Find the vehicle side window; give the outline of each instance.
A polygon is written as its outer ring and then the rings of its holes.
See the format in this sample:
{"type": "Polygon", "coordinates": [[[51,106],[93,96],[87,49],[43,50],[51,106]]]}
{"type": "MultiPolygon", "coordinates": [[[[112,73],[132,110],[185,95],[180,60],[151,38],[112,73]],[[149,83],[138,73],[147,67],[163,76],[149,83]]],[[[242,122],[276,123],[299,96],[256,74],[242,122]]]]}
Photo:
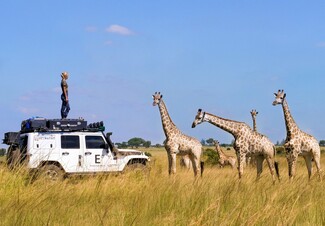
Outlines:
{"type": "Polygon", "coordinates": [[[64,149],[80,149],[80,143],[79,136],[66,136],[62,135],[61,138],[61,148],[64,149]]]}
{"type": "Polygon", "coordinates": [[[105,142],[101,136],[88,136],[84,137],[86,138],[86,148],[89,149],[101,149],[105,148],[105,142]]]}

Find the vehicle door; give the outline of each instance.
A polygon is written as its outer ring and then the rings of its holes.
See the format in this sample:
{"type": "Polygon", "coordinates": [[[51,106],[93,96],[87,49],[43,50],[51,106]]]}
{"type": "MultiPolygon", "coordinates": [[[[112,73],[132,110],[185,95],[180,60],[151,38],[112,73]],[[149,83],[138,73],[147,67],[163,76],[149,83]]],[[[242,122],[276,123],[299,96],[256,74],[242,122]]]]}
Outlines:
{"type": "Polygon", "coordinates": [[[60,140],[61,145],[61,149],[60,153],[59,160],[62,166],[65,170],[67,172],[78,172],[82,171],[81,160],[82,156],[80,144],[80,136],[78,135],[61,135],[60,140]]]}
{"type": "Polygon", "coordinates": [[[104,139],[101,135],[86,135],[85,138],[84,165],[85,171],[92,172],[111,171],[115,171],[117,170],[117,166],[116,159],[115,161],[112,154],[107,148],[108,146],[104,139]]]}
{"type": "Polygon", "coordinates": [[[55,134],[48,133],[44,132],[46,133],[33,133],[31,137],[31,142],[29,145],[31,157],[32,160],[36,161],[32,163],[37,163],[37,165],[44,161],[57,161],[58,150],[56,147],[56,138],[55,134]]]}

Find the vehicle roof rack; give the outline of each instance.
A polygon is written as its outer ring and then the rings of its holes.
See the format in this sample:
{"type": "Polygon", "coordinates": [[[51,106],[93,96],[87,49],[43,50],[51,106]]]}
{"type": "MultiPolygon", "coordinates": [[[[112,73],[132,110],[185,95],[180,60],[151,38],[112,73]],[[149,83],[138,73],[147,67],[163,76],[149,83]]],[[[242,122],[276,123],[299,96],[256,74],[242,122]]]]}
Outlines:
{"type": "Polygon", "coordinates": [[[82,118],[76,119],[48,119],[39,117],[35,117],[22,121],[21,126],[21,133],[35,132],[66,131],[70,132],[73,131],[88,131],[92,132],[103,131],[105,130],[105,127],[103,121],[91,123],[88,126],[86,121],[82,118]]]}

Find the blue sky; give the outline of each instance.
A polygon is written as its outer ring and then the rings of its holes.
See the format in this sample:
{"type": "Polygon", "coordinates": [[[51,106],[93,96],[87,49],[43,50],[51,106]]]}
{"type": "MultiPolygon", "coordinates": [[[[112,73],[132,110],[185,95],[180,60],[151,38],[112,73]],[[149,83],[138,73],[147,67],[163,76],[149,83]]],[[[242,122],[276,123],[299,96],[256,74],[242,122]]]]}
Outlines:
{"type": "Polygon", "coordinates": [[[126,141],[133,137],[141,137],[154,143],[162,143],[165,138],[163,132],[158,108],[152,106],[152,94],[157,91],[161,92],[173,121],[184,133],[200,139],[214,138],[227,144],[233,139],[231,135],[209,124],[202,124],[192,130],[191,125],[198,108],[223,117],[252,124],[250,113],[252,109],[258,109],[257,124],[258,130],[275,142],[285,138],[285,126],[281,107],[271,105],[274,98],[273,93],[284,88],[293,117],[301,129],[315,136],[318,140],[325,139],[324,95],[325,73],[325,1],[319,1],[167,1],[88,1],[82,0],[58,1],[12,1],[0,1],[1,48],[0,55],[0,73],[2,84],[0,92],[1,122],[0,133],[19,130],[21,121],[32,116],[42,116],[48,118],[60,118],[60,72],[69,71],[69,97],[71,104],[70,118],[83,117],[90,122],[104,120],[108,132],[113,131],[112,139],[116,142],[126,141]]]}

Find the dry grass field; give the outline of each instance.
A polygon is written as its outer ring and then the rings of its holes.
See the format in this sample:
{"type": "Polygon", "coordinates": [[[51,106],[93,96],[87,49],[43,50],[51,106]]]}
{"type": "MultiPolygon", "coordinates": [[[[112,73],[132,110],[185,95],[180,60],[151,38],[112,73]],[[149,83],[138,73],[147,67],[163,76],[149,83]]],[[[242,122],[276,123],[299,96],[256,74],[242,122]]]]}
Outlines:
{"type": "MultiPolygon", "coordinates": [[[[176,175],[168,176],[166,152],[162,149],[152,148],[143,150],[152,154],[151,161],[151,170],[149,174],[137,171],[114,175],[104,175],[93,177],[73,177],[60,182],[50,182],[40,179],[31,184],[23,169],[14,172],[8,171],[4,165],[0,165],[0,225],[325,225],[325,197],[324,193],[325,176],[321,182],[316,175],[308,182],[307,170],[302,158],[299,159],[297,175],[293,181],[288,180],[287,166],[284,156],[278,156],[282,180],[273,185],[270,174],[266,166],[259,181],[255,180],[256,170],[251,167],[245,168],[243,180],[239,181],[237,171],[230,168],[207,167],[202,178],[194,179],[192,171],[182,170],[177,164],[178,170],[176,175]]],[[[325,156],[321,160],[325,167],[325,156]]]]}

